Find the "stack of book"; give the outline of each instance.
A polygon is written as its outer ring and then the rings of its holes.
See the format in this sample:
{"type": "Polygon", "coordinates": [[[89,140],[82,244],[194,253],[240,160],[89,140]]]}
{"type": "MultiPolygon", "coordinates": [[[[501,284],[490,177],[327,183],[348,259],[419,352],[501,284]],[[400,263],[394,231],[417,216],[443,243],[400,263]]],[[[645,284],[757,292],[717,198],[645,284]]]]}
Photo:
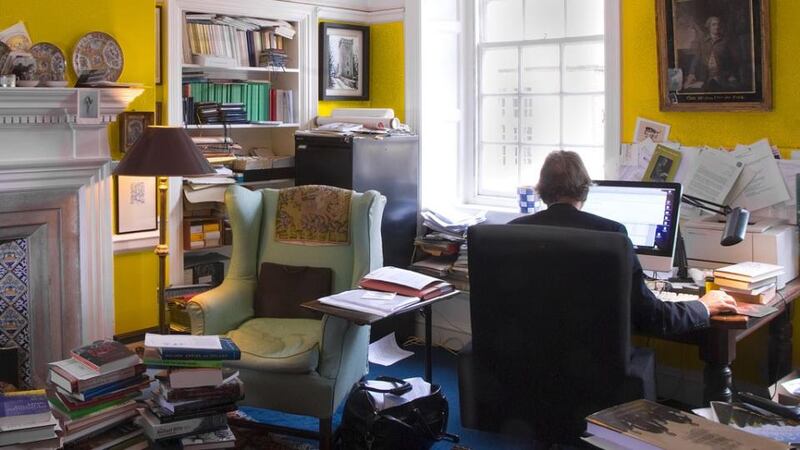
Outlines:
{"type": "Polygon", "coordinates": [[[122,448],[139,447],[145,442],[140,429],[131,422],[137,415],[136,400],[152,382],[144,372],[145,368],[138,356],[124,345],[114,341],[98,341],[89,345],[73,350],[71,358],[49,364],[48,388],[48,399],[53,412],[62,427],[64,444],[81,448],[104,448],[125,444],[122,448]]]}
{"type": "Polygon", "coordinates": [[[145,351],[144,362],[148,367],[163,369],[156,376],[157,381],[153,396],[146,401],[147,408],[140,410],[139,422],[150,440],[166,446],[177,445],[179,439],[188,438],[187,443],[197,445],[197,441],[204,442],[203,448],[223,448],[231,446],[234,440],[227,424],[227,413],[237,409],[236,402],[243,398],[243,385],[236,371],[222,368],[223,360],[240,360],[240,351],[232,340],[215,336],[159,335],[147,334],[145,340],[145,351]]]}
{"type": "Polygon", "coordinates": [[[56,434],[57,422],[51,413],[45,390],[33,390],[16,392],[0,393],[0,447],[15,446],[11,448],[59,448],[59,440],[56,434]]]}
{"type": "Polygon", "coordinates": [[[776,294],[777,277],[783,273],[783,267],[775,265],[750,261],[724,267],[714,270],[714,283],[731,296],[738,302],[765,304],[771,301],[776,294]]]}
{"type": "MultiPolygon", "coordinates": [[[[197,121],[203,119],[203,115],[209,104],[219,104],[223,111],[234,106],[239,107],[237,112],[250,122],[269,121],[270,105],[270,97],[271,85],[268,81],[189,78],[185,77],[183,81],[183,97],[191,100],[190,105],[185,102],[184,107],[193,108],[194,112],[186,113],[189,117],[193,116],[195,120],[187,123],[216,123],[197,121]]],[[[242,123],[229,120],[228,123],[242,123]]]]}
{"type": "Polygon", "coordinates": [[[448,282],[426,275],[390,266],[386,266],[375,270],[366,275],[360,280],[359,285],[362,289],[349,290],[319,299],[320,303],[340,308],[362,312],[382,317],[388,316],[418,302],[438,297],[454,291],[454,286],[448,282]]]}

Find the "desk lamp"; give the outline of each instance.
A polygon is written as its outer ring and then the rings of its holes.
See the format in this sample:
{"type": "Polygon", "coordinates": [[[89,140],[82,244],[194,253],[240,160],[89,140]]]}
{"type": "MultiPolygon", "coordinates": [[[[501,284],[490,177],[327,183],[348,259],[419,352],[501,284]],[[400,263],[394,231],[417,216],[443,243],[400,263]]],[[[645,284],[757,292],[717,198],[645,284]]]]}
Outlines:
{"type": "MultiPolygon", "coordinates": [[[[726,221],[720,241],[720,245],[725,246],[731,246],[740,243],[744,239],[750,215],[748,210],[740,207],[732,208],[728,206],[719,204],[690,195],[683,194],[681,198],[682,202],[692,206],[724,216],[726,221]]],[[[688,260],[684,240],[678,229],[678,234],[676,254],[677,264],[678,270],[675,277],[669,281],[686,282],[692,281],[688,274],[688,260]]]]}
{"type": "Polygon", "coordinates": [[[164,293],[166,276],[166,267],[165,260],[169,252],[166,240],[166,195],[168,187],[168,176],[193,176],[214,174],[215,172],[182,127],[171,127],[149,126],[142,135],[125,155],[114,171],[115,176],[154,176],[158,178],[159,243],[154,250],[159,259],[158,307],[159,311],[159,333],[169,334],[169,327],[166,322],[164,293]]]}

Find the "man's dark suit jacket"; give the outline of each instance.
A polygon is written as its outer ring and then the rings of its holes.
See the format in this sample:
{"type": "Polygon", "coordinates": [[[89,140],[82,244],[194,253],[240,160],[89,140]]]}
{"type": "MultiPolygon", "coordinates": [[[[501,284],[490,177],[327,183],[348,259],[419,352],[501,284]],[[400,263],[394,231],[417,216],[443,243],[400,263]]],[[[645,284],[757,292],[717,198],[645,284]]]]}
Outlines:
{"type": "MultiPolygon", "coordinates": [[[[634,263],[632,278],[631,302],[631,316],[634,329],[641,332],[657,335],[679,334],[708,326],[709,320],[707,308],[700,301],[680,302],[664,302],[656,298],[645,284],[643,270],[636,255],[632,255],[634,263]]],[[[525,216],[512,220],[509,224],[527,224],[557,226],[624,233],[628,235],[624,225],[580,210],[569,204],[551,204],[548,209],[529,216],[525,216]]]]}

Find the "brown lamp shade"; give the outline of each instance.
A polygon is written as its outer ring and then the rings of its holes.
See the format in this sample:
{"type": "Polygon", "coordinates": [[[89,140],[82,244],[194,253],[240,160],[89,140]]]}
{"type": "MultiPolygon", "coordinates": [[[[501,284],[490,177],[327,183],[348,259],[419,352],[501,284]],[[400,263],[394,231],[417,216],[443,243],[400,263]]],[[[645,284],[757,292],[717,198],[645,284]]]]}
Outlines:
{"type": "Polygon", "coordinates": [[[114,171],[114,175],[137,176],[194,176],[214,174],[215,172],[183,128],[150,126],[146,128],[142,135],[125,155],[114,171]]]}

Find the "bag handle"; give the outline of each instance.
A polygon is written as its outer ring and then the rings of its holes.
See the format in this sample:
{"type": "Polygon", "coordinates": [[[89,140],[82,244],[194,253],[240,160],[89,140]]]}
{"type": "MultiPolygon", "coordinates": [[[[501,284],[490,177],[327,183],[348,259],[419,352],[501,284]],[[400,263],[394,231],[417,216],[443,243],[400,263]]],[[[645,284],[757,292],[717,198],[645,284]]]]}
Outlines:
{"type": "MultiPolygon", "coordinates": [[[[417,417],[419,423],[423,425],[423,429],[427,434],[427,438],[437,441],[445,440],[454,443],[458,443],[460,440],[460,436],[446,432],[442,433],[434,433],[430,428],[418,408],[415,407],[412,411],[417,417]]],[[[390,414],[381,413],[380,417],[396,423],[412,432],[416,429],[406,422],[390,414]]]]}
{"type": "Polygon", "coordinates": [[[361,390],[378,393],[387,393],[400,396],[412,390],[411,384],[404,380],[388,376],[381,376],[376,378],[376,381],[381,381],[395,384],[395,387],[383,389],[369,386],[366,381],[360,382],[358,388],[361,390]]]}

